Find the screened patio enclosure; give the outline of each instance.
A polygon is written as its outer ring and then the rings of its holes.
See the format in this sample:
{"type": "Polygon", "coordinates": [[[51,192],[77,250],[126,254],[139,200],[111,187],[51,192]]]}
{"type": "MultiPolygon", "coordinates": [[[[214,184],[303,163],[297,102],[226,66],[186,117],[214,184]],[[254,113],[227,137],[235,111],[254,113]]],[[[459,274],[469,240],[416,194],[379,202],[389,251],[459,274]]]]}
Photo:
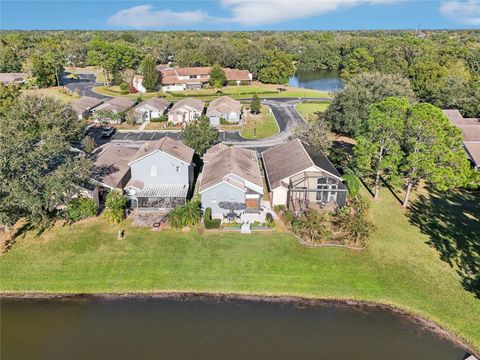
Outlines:
{"type": "Polygon", "coordinates": [[[328,175],[322,172],[303,172],[291,178],[288,189],[288,204],[289,208],[295,211],[305,211],[310,208],[331,208],[342,207],[346,201],[347,188],[339,179],[328,175]]]}
{"type": "Polygon", "coordinates": [[[141,210],[168,210],[180,205],[185,205],[188,192],[188,185],[180,184],[147,184],[140,190],[129,196],[132,201],[132,207],[141,210]]]}

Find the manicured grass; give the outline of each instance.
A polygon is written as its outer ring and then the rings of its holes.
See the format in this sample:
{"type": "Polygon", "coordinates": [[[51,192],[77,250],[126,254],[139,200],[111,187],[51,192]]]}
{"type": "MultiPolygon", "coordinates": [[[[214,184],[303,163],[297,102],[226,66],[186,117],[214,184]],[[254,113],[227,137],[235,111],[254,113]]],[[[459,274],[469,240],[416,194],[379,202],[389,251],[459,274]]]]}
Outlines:
{"type": "MultiPolygon", "coordinates": [[[[100,218],[69,226],[57,227],[35,238],[31,232],[19,240],[11,251],[0,258],[0,289],[4,292],[18,292],[29,291],[71,293],[183,291],[292,295],[325,298],[356,299],[390,304],[433,320],[467,340],[478,349],[480,345],[480,301],[462,288],[460,276],[447,263],[440,260],[437,250],[426,243],[431,238],[411,223],[412,217],[405,212],[389,192],[381,191],[381,201],[372,203],[371,215],[377,229],[369,241],[367,250],[361,252],[335,248],[308,249],[300,246],[292,236],[285,232],[259,233],[248,235],[227,232],[211,233],[163,231],[156,232],[143,228],[134,228],[125,223],[118,226],[108,225],[100,218]],[[126,239],[116,239],[118,228],[126,228],[126,239]]],[[[476,216],[478,221],[467,223],[474,227],[464,233],[479,234],[478,214],[455,207],[455,211],[449,213],[460,229],[468,217],[476,216]]],[[[429,216],[441,214],[444,209],[426,204],[429,216]]],[[[480,201],[478,196],[467,201],[480,201]]],[[[416,201],[428,201],[419,197],[416,201]]],[[[454,239],[456,234],[447,233],[454,239]]]]}
{"type": "Polygon", "coordinates": [[[95,87],[95,92],[109,96],[123,96],[135,99],[140,96],[145,99],[157,96],[163,96],[170,100],[176,101],[180,100],[184,97],[197,97],[203,100],[211,100],[223,95],[227,95],[238,99],[251,98],[255,92],[262,98],[286,98],[290,97],[295,98],[303,97],[318,98],[330,98],[329,92],[285,86],[264,84],[255,84],[243,86],[228,86],[221,89],[219,94],[218,89],[203,89],[187,91],[180,91],[174,93],[185,95],[176,97],[168,93],[159,92],[142,94],[135,94],[121,95],[120,90],[118,86],[103,86],[95,87]],[[284,91],[279,91],[278,88],[286,89],[284,91]]]}
{"type": "Polygon", "coordinates": [[[55,98],[63,102],[68,103],[69,103],[79,98],[79,96],[74,94],[71,95],[62,91],[62,88],[58,87],[51,87],[49,88],[22,90],[22,93],[26,94],[35,95],[50,96],[55,98]]]}
{"type": "Polygon", "coordinates": [[[295,106],[297,110],[304,119],[306,119],[311,115],[312,115],[317,112],[323,112],[328,108],[329,104],[330,103],[300,103],[295,106]]]}
{"type": "Polygon", "coordinates": [[[278,125],[273,114],[270,113],[270,109],[266,106],[261,106],[261,113],[257,115],[253,115],[248,111],[245,112],[245,121],[244,125],[240,128],[240,135],[245,138],[250,139],[257,139],[269,137],[277,134],[279,130],[278,125]]]}

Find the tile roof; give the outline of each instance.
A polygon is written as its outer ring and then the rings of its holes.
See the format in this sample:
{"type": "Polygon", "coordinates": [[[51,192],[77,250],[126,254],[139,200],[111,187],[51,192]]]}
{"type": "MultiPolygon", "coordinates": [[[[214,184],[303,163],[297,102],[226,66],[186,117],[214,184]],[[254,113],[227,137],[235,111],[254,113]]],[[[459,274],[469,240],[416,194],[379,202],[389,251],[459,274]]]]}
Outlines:
{"type": "Polygon", "coordinates": [[[171,103],[163,98],[159,97],[154,97],[156,98],[151,98],[147,100],[143,101],[134,108],[137,112],[138,109],[139,111],[142,106],[148,106],[162,111],[169,107],[171,103]]]}
{"type": "Polygon", "coordinates": [[[192,98],[186,98],[174,103],[174,104],[170,110],[170,111],[174,111],[184,106],[188,106],[198,111],[198,112],[202,112],[205,106],[204,102],[200,100],[192,98]]]}
{"type": "Polygon", "coordinates": [[[254,150],[236,147],[229,147],[222,144],[218,144],[208,150],[204,157],[204,164],[200,188],[200,192],[208,188],[222,182],[227,182],[238,188],[244,187],[244,184],[229,177],[229,175],[235,175],[244,180],[252,183],[262,188],[263,184],[256,153],[254,150]]]}
{"type": "Polygon", "coordinates": [[[243,70],[235,69],[225,68],[223,69],[226,75],[227,81],[248,81],[252,80],[250,73],[248,70],[243,70]]]}
{"type": "Polygon", "coordinates": [[[297,139],[292,139],[285,143],[273,147],[263,152],[262,155],[265,170],[271,191],[272,190],[282,185],[282,180],[311,167],[316,166],[336,176],[340,177],[339,173],[323,153],[304,143],[297,139]]]}
{"type": "Polygon", "coordinates": [[[191,164],[193,159],[194,151],[193,149],[187,146],[180,141],[167,136],[162,137],[162,139],[154,141],[149,141],[143,144],[141,148],[137,152],[131,160],[130,164],[158,150],[166,153],[186,163],[191,164]]]}
{"type": "MultiPolygon", "coordinates": [[[[164,85],[191,83],[208,82],[208,78],[212,67],[188,67],[164,68],[157,66],[157,71],[161,71],[161,83],[164,85]],[[178,79],[184,76],[198,76],[201,78],[191,79],[178,79]]],[[[250,81],[252,80],[250,72],[247,70],[232,69],[228,68],[223,68],[227,81],[250,81]]]]}
{"type": "Polygon", "coordinates": [[[451,122],[461,130],[464,138],[464,146],[467,153],[470,158],[476,167],[480,167],[480,118],[464,118],[458,110],[449,110],[442,110],[444,114],[448,117],[451,122]]]}
{"type": "Polygon", "coordinates": [[[234,111],[235,112],[240,113],[241,109],[241,103],[238,101],[231,98],[227,96],[223,96],[221,97],[216,99],[210,102],[207,111],[207,115],[212,113],[216,111],[220,113],[221,114],[226,114],[226,113],[234,111]]]}
{"type": "Polygon", "coordinates": [[[113,144],[109,143],[97,148],[90,157],[94,164],[94,168],[92,176],[95,180],[112,188],[122,188],[127,179],[129,171],[129,162],[137,152],[138,148],[129,147],[122,144],[113,144]]]}
{"type": "Polygon", "coordinates": [[[105,99],[101,99],[85,96],[82,97],[78,99],[77,99],[72,102],[72,108],[79,114],[81,114],[88,110],[90,110],[95,107],[103,103],[105,99]]]}
{"type": "Polygon", "coordinates": [[[100,106],[98,110],[107,111],[111,111],[117,113],[125,112],[125,111],[134,106],[136,102],[135,101],[125,97],[115,97],[105,102],[100,106]]]}
{"type": "Polygon", "coordinates": [[[27,76],[27,74],[25,73],[0,73],[0,82],[6,84],[18,82],[23,82],[27,76]]]}

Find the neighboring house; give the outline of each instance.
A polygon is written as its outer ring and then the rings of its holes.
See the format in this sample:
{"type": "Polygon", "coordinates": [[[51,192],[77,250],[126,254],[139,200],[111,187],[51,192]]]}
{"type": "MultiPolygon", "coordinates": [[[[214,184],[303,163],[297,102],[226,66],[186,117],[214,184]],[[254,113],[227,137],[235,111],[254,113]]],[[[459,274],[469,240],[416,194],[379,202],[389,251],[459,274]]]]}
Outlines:
{"type": "Polygon", "coordinates": [[[186,98],[175,103],[171,108],[168,113],[168,121],[176,124],[183,123],[187,123],[196,120],[202,116],[205,105],[203,101],[197,99],[191,98],[186,98]]]}
{"type": "Polygon", "coordinates": [[[144,77],[141,75],[135,75],[133,78],[132,82],[132,86],[139,92],[141,93],[145,93],[146,91],[145,87],[143,85],[143,81],[144,77]]]}
{"type": "Polygon", "coordinates": [[[222,118],[226,121],[230,123],[239,123],[241,119],[242,113],[242,107],[240,102],[231,98],[227,96],[223,96],[210,102],[206,114],[209,117],[211,125],[216,126],[220,125],[220,119],[222,118]]]}
{"type": "Polygon", "coordinates": [[[193,184],[194,172],[194,167],[193,160],[194,150],[181,142],[166,136],[159,140],[147,142],[138,150],[129,163],[131,171],[131,177],[125,189],[128,198],[132,201],[132,205],[140,210],[159,210],[170,209],[176,206],[185,204],[187,198],[190,190],[193,184]]]}
{"type": "Polygon", "coordinates": [[[6,85],[9,84],[15,84],[19,85],[24,83],[26,82],[27,74],[25,73],[0,73],[0,82],[6,85]]]}
{"type": "MultiPolygon", "coordinates": [[[[157,66],[157,70],[161,73],[161,85],[163,91],[178,91],[195,89],[199,89],[209,82],[211,67],[183,67],[185,68],[178,67],[174,68],[162,66],[157,66]]],[[[252,75],[248,70],[244,70],[224,68],[228,84],[235,83],[238,85],[242,83],[251,83],[252,79],[252,75]]]]}
{"type": "Polygon", "coordinates": [[[101,99],[85,96],[82,97],[72,102],[72,107],[76,113],[77,113],[80,120],[88,118],[91,113],[91,110],[98,106],[104,102],[104,99],[101,99]]]}
{"type": "Polygon", "coordinates": [[[480,169],[480,118],[464,118],[458,110],[453,110],[443,110],[443,112],[449,119],[454,125],[461,129],[464,139],[464,147],[467,154],[470,160],[476,169],[480,169]]]}
{"type": "Polygon", "coordinates": [[[204,165],[201,177],[200,190],[202,209],[211,208],[212,212],[212,217],[222,219],[228,214],[233,212],[238,216],[250,212],[259,213],[261,197],[263,194],[263,184],[256,153],[255,151],[237,147],[229,147],[221,143],[214,146],[207,151],[203,157],[204,165]]]}
{"type": "Polygon", "coordinates": [[[158,98],[152,98],[144,101],[137,105],[134,109],[137,119],[137,123],[142,123],[146,121],[150,121],[153,118],[158,118],[165,114],[166,110],[170,107],[171,103],[162,98],[156,97],[158,98]]]}
{"type": "Polygon", "coordinates": [[[134,106],[136,102],[128,98],[124,97],[116,97],[107,101],[91,110],[96,122],[105,123],[117,124],[123,122],[125,119],[125,112],[134,106]]]}
{"type": "Polygon", "coordinates": [[[105,191],[116,189],[123,190],[127,184],[131,177],[129,163],[134,156],[138,151],[138,147],[130,147],[123,144],[117,144],[107,143],[94,151],[89,157],[93,163],[93,167],[92,178],[94,183],[94,187],[90,194],[98,206],[103,200],[105,191]]]}
{"type": "Polygon", "coordinates": [[[267,180],[270,192],[271,205],[283,205],[297,213],[302,212],[309,208],[318,208],[327,207],[334,208],[344,206],[348,188],[343,184],[341,176],[326,156],[322,152],[296,139],[273,147],[263,152],[262,157],[267,180]]]}

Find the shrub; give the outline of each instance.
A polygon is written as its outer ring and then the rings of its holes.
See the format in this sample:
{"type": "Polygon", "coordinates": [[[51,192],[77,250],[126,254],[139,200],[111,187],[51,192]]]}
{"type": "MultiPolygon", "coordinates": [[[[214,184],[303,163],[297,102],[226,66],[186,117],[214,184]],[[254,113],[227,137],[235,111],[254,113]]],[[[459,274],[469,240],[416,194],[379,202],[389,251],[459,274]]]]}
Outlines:
{"type": "Polygon", "coordinates": [[[345,233],[348,239],[352,241],[357,245],[365,243],[366,240],[374,229],[373,224],[369,221],[367,211],[368,213],[368,203],[361,197],[358,195],[352,199],[350,207],[345,207],[340,210],[337,215],[338,224],[345,233]]]}
{"type": "Polygon", "coordinates": [[[212,219],[211,216],[211,207],[210,209],[209,207],[205,209],[204,220],[204,227],[207,229],[216,229],[220,228],[221,222],[221,220],[219,219],[212,219]]]}
{"type": "Polygon", "coordinates": [[[225,117],[220,117],[220,124],[223,125],[230,125],[233,123],[231,123],[224,118],[225,117]]]}
{"type": "Polygon", "coordinates": [[[268,227],[271,227],[269,228],[275,227],[275,222],[273,217],[271,213],[267,213],[266,216],[266,223],[268,227]]]}
{"type": "Polygon", "coordinates": [[[245,85],[249,85],[252,83],[250,81],[242,80],[240,83],[240,85],[245,86],[245,85]]]}
{"type": "Polygon", "coordinates": [[[196,200],[192,200],[187,202],[184,206],[178,206],[173,209],[168,215],[168,221],[171,226],[176,229],[180,229],[187,226],[192,226],[197,224],[200,222],[201,214],[200,203],[196,200]]]}
{"type": "Polygon", "coordinates": [[[331,235],[331,230],[330,230],[327,216],[327,213],[310,209],[299,217],[295,217],[292,223],[292,230],[303,239],[310,242],[320,242],[327,238],[331,235]]]}
{"type": "Polygon", "coordinates": [[[168,120],[168,116],[166,115],[162,115],[162,116],[154,118],[152,118],[151,117],[150,122],[166,122],[168,120]]]}
{"type": "Polygon", "coordinates": [[[123,219],[124,213],[124,209],[126,204],[126,200],[121,191],[117,190],[113,190],[109,192],[106,198],[104,214],[108,221],[114,224],[120,223],[123,219]]]}
{"type": "Polygon", "coordinates": [[[229,86],[235,86],[237,85],[237,81],[233,80],[229,80],[228,83],[229,86]]]}
{"type": "Polygon", "coordinates": [[[70,221],[78,221],[97,214],[97,206],[94,200],[89,198],[85,198],[79,197],[80,198],[75,198],[70,201],[67,206],[67,215],[70,221]]]}
{"type": "Polygon", "coordinates": [[[119,87],[120,87],[120,90],[123,91],[128,91],[129,87],[129,84],[125,82],[122,82],[119,87]]]}
{"type": "Polygon", "coordinates": [[[129,93],[129,91],[127,90],[121,90],[120,93],[122,95],[128,95],[129,93]]]}
{"type": "Polygon", "coordinates": [[[138,90],[132,85],[128,85],[128,93],[133,94],[138,93],[138,90]]]}

